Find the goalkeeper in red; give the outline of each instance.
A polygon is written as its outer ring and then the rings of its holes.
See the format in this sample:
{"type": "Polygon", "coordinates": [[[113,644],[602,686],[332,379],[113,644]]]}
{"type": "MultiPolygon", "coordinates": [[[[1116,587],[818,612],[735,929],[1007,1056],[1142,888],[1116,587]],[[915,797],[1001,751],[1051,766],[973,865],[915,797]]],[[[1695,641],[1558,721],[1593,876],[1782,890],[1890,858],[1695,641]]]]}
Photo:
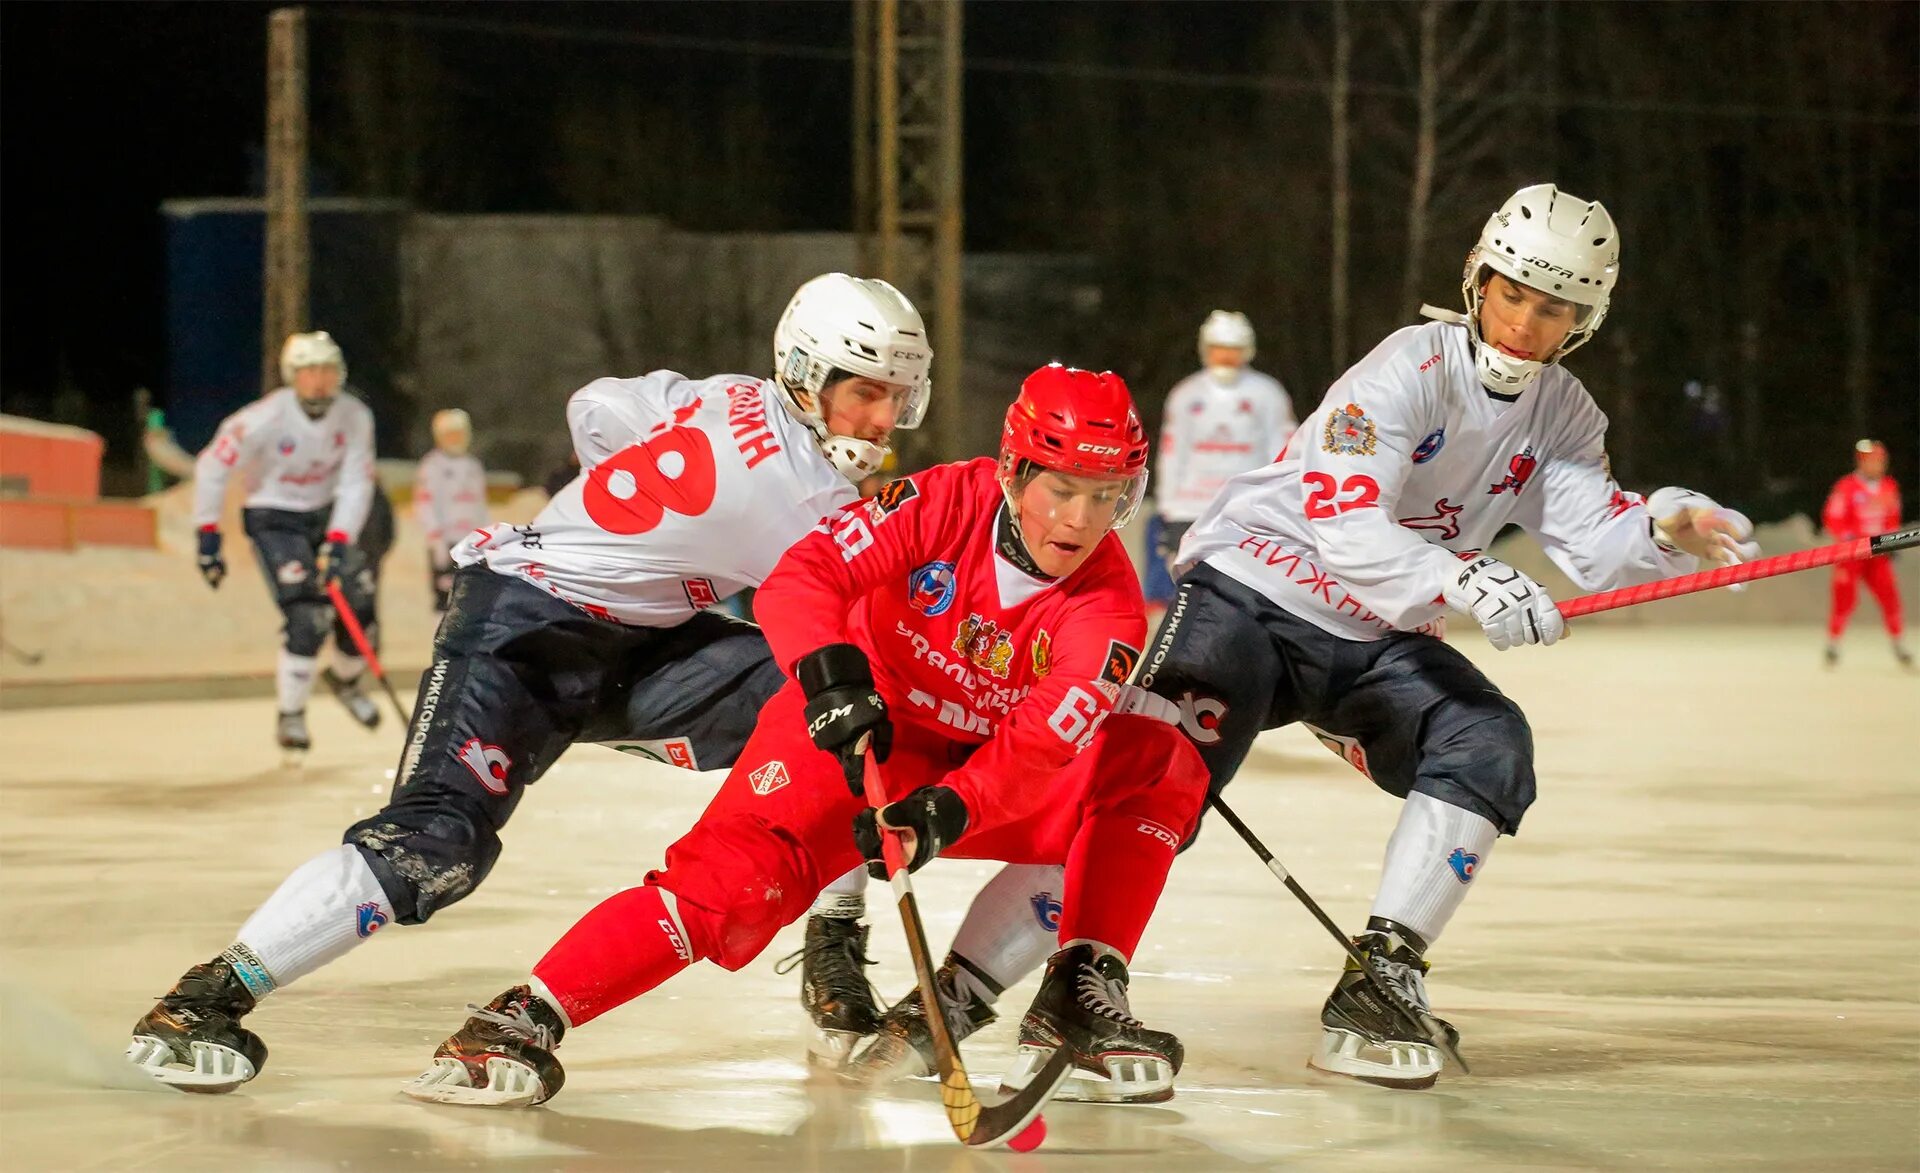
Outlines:
{"type": "Polygon", "coordinates": [[[1171,725],[1151,717],[1110,715],[1146,634],[1140,586],[1117,535],[1144,492],[1147,441],[1121,378],[1051,365],[1028,377],[1007,416],[1000,457],[945,465],[886,485],[876,498],[846,507],[789,550],[755,599],[776,662],[793,677],[767,705],[726,782],[692,830],[667,850],[665,866],[591,910],[534,967],[530,980],[503,993],[438,1048],[431,1068],[407,1088],[415,1098],[503,1106],[542,1103],[565,1079],[553,1050],[565,1033],[646,992],[700,959],[737,971],[759,955],[779,929],[801,917],[825,885],[880,851],[876,821],[907,833],[912,868],[941,855],[1066,866],[1059,944],[1019,1034],[1024,1062],[1070,1046],[1077,1067],[1104,1075],[1120,1063],[1132,1078],[1171,1083],[1183,1053],[1175,1036],[1145,1027],[1128,1009],[1128,965],[1178,849],[1196,823],[1207,785],[1199,755],[1171,725]],[[870,740],[891,803],[876,814],[861,797],[861,746],[870,740]]]}

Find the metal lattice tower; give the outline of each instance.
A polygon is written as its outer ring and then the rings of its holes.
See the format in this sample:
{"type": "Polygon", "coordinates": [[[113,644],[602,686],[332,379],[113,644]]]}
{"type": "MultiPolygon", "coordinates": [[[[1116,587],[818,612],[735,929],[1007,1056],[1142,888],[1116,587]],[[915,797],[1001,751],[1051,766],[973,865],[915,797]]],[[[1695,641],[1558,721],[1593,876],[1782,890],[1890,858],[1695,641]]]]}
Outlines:
{"type": "Polygon", "coordinates": [[[932,335],[936,392],[930,418],[915,446],[917,456],[934,461],[964,455],[962,259],[962,0],[854,0],[854,69],[855,216],[863,269],[896,285],[922,310],[932,335]]]}

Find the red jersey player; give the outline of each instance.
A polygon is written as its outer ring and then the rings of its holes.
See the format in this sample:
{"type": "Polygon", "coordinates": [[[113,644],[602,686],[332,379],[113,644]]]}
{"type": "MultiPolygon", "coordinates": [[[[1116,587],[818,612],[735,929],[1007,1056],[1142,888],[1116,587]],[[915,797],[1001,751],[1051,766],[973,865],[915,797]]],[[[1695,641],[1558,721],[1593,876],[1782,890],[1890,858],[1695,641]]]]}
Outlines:
{"type": "Polygon", "coordinates": [[[788,551],[755,600],[777,663],[795,676],[768,704],[724,785],[692,830],[667,850],[665,867],[592,909],[535,965],[531,979],[503,993],[437,1049],[433,1065],[407,1089],[415,1098],[501,1106],[541,1103],[560,1089],[565,1076],[552,1051],[564,1033],[644,993],[701,958],[741,969],[834,878],[879,853],[876,815],[860,797],[861,745],[871,742],[890,800],[877,820],[907,833],[913,868],[939,855],[1066,865],[1058,950],[1019,1032],[1028,1060],[1067,1045],[1081,1068],[1105,1075],[1109,1057],[1155,1073],[1170,1087],[1183,1052],[1173,1035],[1145,1028],[1129,1011],[1127,962],[1154,907],[1177,848],[1195,825],[1207,789],[1199,756],[1170,725],[1150,717],[1109,716],[1146,633],[1140,586],[1116,535],[1145,488],[1146,439],[1120,378],[1050,365],[1029,377],[1007,415],[1000,459],[952,463],[891,483],[874,499],[848,506],[788,551]]]}
{"type": "MultiPolygon", "coordinates": [[[[1823,523],[1835,542],[1870,537],[1899,527],[1901,514],[1899,487],[1887,473],[1888,455],[1885,444],[1865,438],[1855,445],[1856,471],[1835,482],[1823,509],[1823,523]]],[[[1913,655],[1902,643],[1903,625],[1902,607],[1891,556],[1882,556],[1860,562],[1842,563],[1834,567],[1825,659],[1829,668],[1838,665],[1841,637],[1855,607],[1859,582],[1863,580],[1879,604],[1895,657],[1908,670],[1915,668],[1913,655]]]]}

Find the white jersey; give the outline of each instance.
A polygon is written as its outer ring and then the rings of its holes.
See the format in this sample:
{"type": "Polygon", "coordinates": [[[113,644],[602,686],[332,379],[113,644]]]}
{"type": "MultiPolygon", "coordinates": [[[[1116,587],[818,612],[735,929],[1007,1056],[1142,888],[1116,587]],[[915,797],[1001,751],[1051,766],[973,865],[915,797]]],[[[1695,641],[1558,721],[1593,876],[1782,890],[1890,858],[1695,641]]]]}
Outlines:
{"type": "Polygon", "coordinates": [[[1465,326],[1437,322],[1404,328],[1391,335],[1337,381],[1276,463],[1233,479],[1189,530],[1177,558],[1180,571],[1202,561],[1332,634],[1356,640],[1378,639],[1395,630],[1418,630],[1445,613],[1442,590],[1466,558],[1487,547],[1508,523],[1524,528],[1584,591],[1649,582],[1695,569],[1695,558],[1657,547],[1643,500],[1615,484],[1603,446],[1607,420],[1579,381],[1559,365],[1548,365],[1534,385],[1510,402],[1489,395],[1480,384],[1465,326]]]}
{"type": "Polygon", "coordinates": [[[685,621],[696,612],[763,580],[787,548],[817,525],[823,516],[858,498],[855,489],[824,457],[811,430],[787,409],[776,384],[745,376],[719,376],[696,381],[668,370],[637,378],[596,380],[574,394],[567,407],[568,422],[582,470],[527,526],[499,524],[471,535],[453,550],[458,565],[483,564],[497,573],[518,574],[592,614],[627,624],[667,628],[685,621]]]}
{"type": "Polygon", "coordinates": [[[423,530],[428,547],[436,558],[443,558],[454,544],[487,524],[486,474],[482,463],[471,454],[451,454],[436,448],[422,458],[416,470],[413,492],[416,519],[423,530]]]}
{"type": "Polygon", "coordinates": [[[1184,378],[1168,395],[1163,416],[1156,484],[1158,514],[1167,521],[1189,522],[1197,518],[1228,479],[1271,462],[1283,448],[1296,425],[1291,397],[1276,379],[1251,369],[1243,369],[1233,383],[1222,385],[1204,370],[1184,378]]]}
{"type": "Polygon", "coordinates": [[[327,531],[353,542],[366,521],[374,488],[374,430],[372,413],[360,399],[345,393],[336,395],[327,413],[315,420],[305,413],[293,388],[283,387],[242,408],[222,422],[212,442],[197,457],[195,471],[194,521],[202,529],[219,523],[229,475],[238,467],[246,481],[245,507],[309,513],[332,505],[327,531]]]}

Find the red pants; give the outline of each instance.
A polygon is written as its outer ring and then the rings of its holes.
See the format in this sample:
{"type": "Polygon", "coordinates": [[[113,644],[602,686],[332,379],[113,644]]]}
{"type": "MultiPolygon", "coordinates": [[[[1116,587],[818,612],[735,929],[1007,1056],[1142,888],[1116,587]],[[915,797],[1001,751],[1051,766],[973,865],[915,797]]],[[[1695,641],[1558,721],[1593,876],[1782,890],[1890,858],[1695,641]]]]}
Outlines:
{"type": "Polygon", "coordinates": [[[1830,639],[1837,640],[1844,630],[1855,607],[1859,582],[1863,579],[1879,605],[1887,631],[1896,640],[1903,634],[1902,606],[1891,557],[1882,556],[1858,562],[1836,564],[1833,572],[1829,632],[1830,639]]]}
{"type": "MultiPolygon", "coordinates": [[[[736,971],[755,958],[781,928],[803,916],[823,887],[862,861],[852,836],[853,818],[866,804],[849,793],[837,758],[813,747],[806,733],[800,689],[791,682],[762,709],[756,729],[725,782],[692,830],[667,849],[665,869],[648,874],[644,886],[618,893],[587,914],[534,969],[576,1026],[648,990],[698,958],[736,971]]],[[[1177,847],[1192,833],[1207,794],[1207,774],[1198,754],[1176,728],[1152,718],[1116,715],[1109,718],[1091,746],[1050,781],[1048,799],[1030,819],[965,835],[942,856],[1067,865],[1059,940],[1097,940],[1130,956],[1156,904],[1177,847]]],[[[882,774],[890,800],[938,782],[971,751],[922,726],[901,722],[882,774]]]]}

